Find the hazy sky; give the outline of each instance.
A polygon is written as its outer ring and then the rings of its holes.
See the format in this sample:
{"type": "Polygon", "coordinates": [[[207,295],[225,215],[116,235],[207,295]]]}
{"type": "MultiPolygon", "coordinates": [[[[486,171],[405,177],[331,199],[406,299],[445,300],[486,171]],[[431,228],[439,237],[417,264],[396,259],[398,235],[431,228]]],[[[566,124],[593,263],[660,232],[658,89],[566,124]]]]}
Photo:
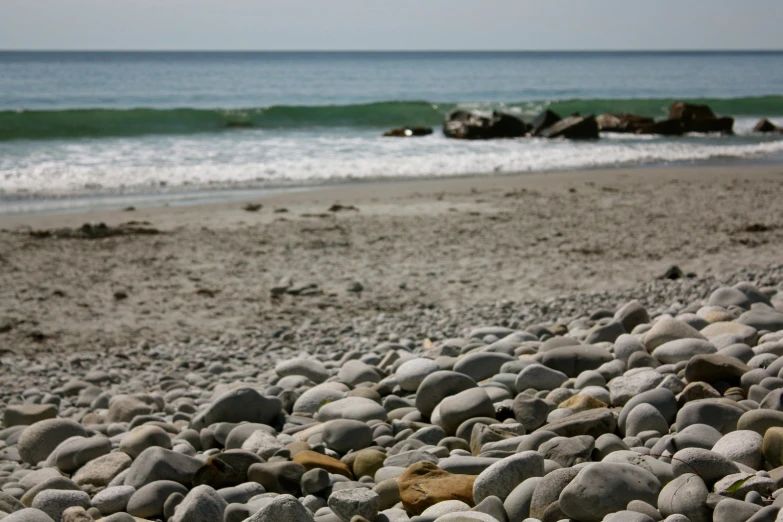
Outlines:
{"type": "Polygon", "coordinates": [[[783,0],[267,0],[0,0],[0,49],[226,49],[274,50],[482,49],[783,49],[783,0]]]}

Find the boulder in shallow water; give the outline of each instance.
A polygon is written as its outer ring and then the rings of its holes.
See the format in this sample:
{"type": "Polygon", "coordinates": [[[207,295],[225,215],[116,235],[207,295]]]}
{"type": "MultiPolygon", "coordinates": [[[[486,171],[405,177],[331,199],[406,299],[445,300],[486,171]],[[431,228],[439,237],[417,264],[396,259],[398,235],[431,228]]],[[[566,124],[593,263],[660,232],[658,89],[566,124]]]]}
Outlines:
{"type": "Polygon", "coordinates": [[[734,120],[730,117],[722,117],[718,118],[709,106],[705,105],[690,104],[683,102],[674,102],[670,109],[670,120],[678,120],[683,122],[684,132],[693,132],[708,133],[717,132],[725,134],[732,134],[734,120]]]}
{"type": "Polygon", "coordinates": [[[578,140],[587,139],[599,139],[599,127],[595,117],[591,115],[586,116],[574,116],[567,118],[561,120],[540,132],[540,136],[547,138],[562,138],[578,140]]]}
{"type": "Polygon", "coordinates": [[[530,126],[515,116],[495,111],[490,115],[486,116],[473,112],[458,110],[448,115],[444,123],[443,130],[446,137],[457,139],[467,139],[472,140],[524,137],[530,129],[530,126]]]}
{"type": "Polygon", "coordinates": [[[779,127],[766,118],[762,118],[754,127],[753,130],[754,132],[767,133],[783,133],[783,128],[779,127]]]}
{"type": "Polygon", "coordinates": [[[563,119],[556,113],[550,110],[546,110],[540,114],[533,120],[531,134],[533,136],[541,136],[542,132],[563,119]]]}
{"type": "Polygon", "coordinates": [[[628,133],[634,133],[640,126],[653,123],[654,119],[650,117],[624,113],[607,113],[596,116],[596,120],[600,130],[605,132],[628,133]]]}

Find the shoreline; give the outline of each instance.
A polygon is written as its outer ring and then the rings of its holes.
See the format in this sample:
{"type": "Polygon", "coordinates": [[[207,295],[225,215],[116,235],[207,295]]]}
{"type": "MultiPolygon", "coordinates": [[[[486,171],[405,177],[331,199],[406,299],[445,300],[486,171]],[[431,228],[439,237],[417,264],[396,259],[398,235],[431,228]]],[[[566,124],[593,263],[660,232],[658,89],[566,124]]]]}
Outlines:
{"type": "Polygon", "coordinates": [[[180,186],[165,192],[132,191],[125,193],[93,193],[52,196],[31,195],[27,198],[4,199],[0,193],[0,218],[15,216],[77,214],[118,211],[130,207],[137,209],[148,209],[238,203],[257,200],[263,200],[287,193],[303,193],[376,186],[422,183],[474,179],[481,183],[483,179],[526,177],[582,175],[597,172],[651,171],[657,173],[669,170],[728,169],[732,168],[763,169],[778,166],[777,155],[763,157],[751,158],[711,159],[695,162],[689,161],[681,162],[610,166],[582,167],[577,168],[528,171],[430,175],[413,177],[407,176],[322,180],[314,183],[300,182],[261,184],[238,182],[222,185],[195,187],[180,186]]]}
{"type": "Polygon", "coordinates": [[[783,165],[750,167],[714,167],[650,169],[619,169],[365,184],[277,194],[253,201],[263,207],[250,213],[240,201],[79,213],[0,216],[0,342],[28,353],[55,350],[95,350],[133,343],[252,334],[259,329],[291,328],[312,321],[343,323],[369,315],[408,313],[421,307],[451,311],[503,302],[544,301],[572,293],[625,291],[654,281],[674,264],[704,282],[741,270],[758,274],[783,259],[783,222],[777,198],[783,184],[783,165]],[[86,223],[105,223],[115,235],[98,239],[85,237],[79,227],[86,223]]]}

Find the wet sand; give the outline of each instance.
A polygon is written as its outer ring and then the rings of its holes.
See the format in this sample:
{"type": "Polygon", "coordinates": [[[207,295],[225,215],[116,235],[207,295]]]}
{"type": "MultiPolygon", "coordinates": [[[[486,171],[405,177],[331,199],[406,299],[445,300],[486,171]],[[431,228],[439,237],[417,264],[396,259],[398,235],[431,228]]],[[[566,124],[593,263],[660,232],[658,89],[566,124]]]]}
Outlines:
{"type": "Polygon", "coordinates": [[[140,343],[251,334],[255,331],[327,320],[348,323],[356,317],[383,312],[391,315],[418,305],[449,309],[508,300],[547,300],[572,293],[625,289],[657,278],[673,264],[700,278],[783,263],[783,166],[723,166],[655,169],[621,169],[347,185],[280,194],[253,201],[64,214],[0,216],[0,349],[30,353],[101,349],[140,343]],[[123,232],[97,240],[77,230],[83,223],[104,223],[123,232]],[[247,203],[261,203],[257,211],[245,210],[247,203]]]}

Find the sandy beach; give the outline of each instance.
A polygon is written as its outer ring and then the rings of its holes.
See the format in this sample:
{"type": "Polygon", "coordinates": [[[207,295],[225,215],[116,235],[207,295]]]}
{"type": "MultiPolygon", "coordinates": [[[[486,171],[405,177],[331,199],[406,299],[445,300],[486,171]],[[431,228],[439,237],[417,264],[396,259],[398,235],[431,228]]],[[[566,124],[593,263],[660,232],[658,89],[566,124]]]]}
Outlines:
{"type": "Polygon", "coordinates": [[[344,185],[280,194],[252,201],[95,212],[0,216],[0,347],[27,353],[104,349],[132,344],[233,336],[327,320],[348,323],[354,318],[380,313],[395,314],[417,305],[446,310],[502,302],[546,301],[580,292],[620,291],[655,280],[674,264],[695,278],[718,278],[739,269],[755,270],[783,260],[783,217],[780,213],[783,166],[735,166],[597,170],[344,185]],[[122,234],[96,239],[77,230],[85,223],[103,223],[122,234]],[[245,210],[249,202],[263,205],[256,211],[245,210]]]}

